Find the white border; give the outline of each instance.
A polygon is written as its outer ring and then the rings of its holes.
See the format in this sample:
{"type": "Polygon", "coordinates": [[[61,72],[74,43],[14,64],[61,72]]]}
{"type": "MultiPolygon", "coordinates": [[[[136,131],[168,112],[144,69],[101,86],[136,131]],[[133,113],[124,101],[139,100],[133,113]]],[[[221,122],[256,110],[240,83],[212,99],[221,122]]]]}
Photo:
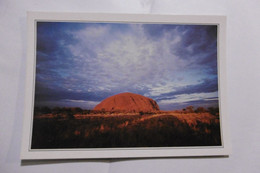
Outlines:
{"type": "Polygon", "coordinates": [[[180,15],[176,16],[172,15],[128,14],[108,14],[74,13],[54,13],[32,12],[28,12],[27,19],[28,25],[27,60],[25,106],[21,155],[21,160],[36,159],[61,159],[90,158],[115,158],[158,157],[176,157],[199,156],[228,156],[231,151],[228,128],[227,130],[227,109],[226,86],[226,65],[225,61],[226,47],[226,16],[182,16],[180,15]],[[36,48],[35,44],[36,34],[36,29],[35,25],[36,21],[52,21],[87,22],[132,22],[136,23],[140,22],[145,23],[160,23],[185,24],[218,25],[218,67],[219,89],[220,115],[222,146],[214,147],[169,147],[133,148],[124,148],[108,149],[104,148],[100,149],[47,149],[31,150],[30,147],[31,126],[33,122],[33,104],[34,92],[35,70],[35,56],[36,48]]]}

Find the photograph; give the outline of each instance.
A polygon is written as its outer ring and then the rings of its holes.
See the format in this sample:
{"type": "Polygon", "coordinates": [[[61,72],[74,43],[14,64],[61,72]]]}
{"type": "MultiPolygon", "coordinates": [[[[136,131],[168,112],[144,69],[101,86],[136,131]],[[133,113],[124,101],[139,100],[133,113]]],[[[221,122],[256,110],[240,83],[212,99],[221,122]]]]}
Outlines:
{"type": "Polygon", "coordinates": [[[223,147],[223,139],[221,121],[222,113],[220,109],[219,44],[219,23],[209,23],[205,24],[197,23],[121,21],[108,21],[34,20],[34,71],[32,91],[31,117],[28,147],[30,151],[59,150],[70,151],[84,149],[90,150],[102,149],[112,151],[118,149],[154,149],[171,148],[176,149],[212,147],[223,147]]]}

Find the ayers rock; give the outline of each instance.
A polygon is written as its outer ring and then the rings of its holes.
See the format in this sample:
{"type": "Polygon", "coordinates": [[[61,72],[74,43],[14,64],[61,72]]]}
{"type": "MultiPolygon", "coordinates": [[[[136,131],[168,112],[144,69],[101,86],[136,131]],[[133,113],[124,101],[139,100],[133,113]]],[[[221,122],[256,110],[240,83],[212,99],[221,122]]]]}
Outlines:
{"type": "Polygon", "coordinates": [[[157,103],[152,99],[138,94],[130,93],[126,92],[128,93],[122,93],[112,96],[109,97],[104,100],[95,107],[94,110],[116,111],[123,112],[141,112],[139,111],[148,112],[154,112],[159,111],[159,107],[157,103]]]}

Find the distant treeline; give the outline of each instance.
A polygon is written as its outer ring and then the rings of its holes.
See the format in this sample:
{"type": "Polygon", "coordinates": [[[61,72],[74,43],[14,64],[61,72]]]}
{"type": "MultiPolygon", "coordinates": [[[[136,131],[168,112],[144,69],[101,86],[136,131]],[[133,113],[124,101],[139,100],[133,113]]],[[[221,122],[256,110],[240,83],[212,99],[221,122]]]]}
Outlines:
{"type": "Polygon", "coordinates": [[[211,114],[217,116],[215,115],[219,115],[219,108],[217,107],[211,107],[207,108],[201,107],[197,107],[196,110],[193,106],[189,106],[181,110],[181,112],[186,113],[202,113],[207,112],[211,114]]]}
{"type": "Polygon", "coordinates": [[[34,109],[34,113],[35,115],[44,114],[85,114],[96,113],[100,113],[103,111],[99,111],[93,110],[83,109],[79,107],[56,107],[52,108],[45,106],[41,107],[35,107],[34,109]]]}
{"type": "MultiPolygon", "coordinates": [[[[34,110],[34,115],[51,114],[61,114],[65,115],[72,116],[76,114],[97,114],[116,113],[122,113],[122,111],[117,111],[115,110],[111,112],[109,112],[103,109],[104,110],[97,110],[83,109],[79,107],[56,107],[52,108],[45,106],[43,107],[35,107],[34,110]]],[[[211,107],[207,108],[201,107],[194,108],[193,106],[189,106],[181,110],[175,110],[175,112],[184,113],[203,113],[207,112],[213,115],[218,116],[219,114],[219,108],[217,107],[211,107]]],[[[149,112],[139,111],[141,112],[135,112],[138,113],[141,115],[153,114],[155,112],[149,112]]]]}

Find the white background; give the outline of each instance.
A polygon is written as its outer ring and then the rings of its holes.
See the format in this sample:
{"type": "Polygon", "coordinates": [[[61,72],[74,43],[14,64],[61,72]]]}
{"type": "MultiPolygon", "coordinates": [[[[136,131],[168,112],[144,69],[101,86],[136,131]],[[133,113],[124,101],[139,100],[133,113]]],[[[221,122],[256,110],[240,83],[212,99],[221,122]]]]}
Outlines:
{"type": "Polygon", "coordinates": [[[60,172],[64,173],[71,172],[95,172],[99,173],[108,172],[114,173],[129,172],[158,172],[162,173],[171,172],[209,172],[213,173],[218,172],[232,172],[236,173],[243,172],[260,172],[260,100],[260,0],[254,0],[164,0],[66,0],[68,1],[60,0],[51,1],[41,0],[1,0],[0,3],[0,172],[22,172],[26,173],[35,172],[60,172]],[[201,15],[227,15],[227,95],[229,126],[231,134],[232,154],[226,158],[186,158],[113,160],[93,160],[39,161],[23,162],[19,159],[21,146],[22,124],[24,107],[26,56],[26,11],[69,12],[102,12],[121,13],[164,14],[201,15]]]}

